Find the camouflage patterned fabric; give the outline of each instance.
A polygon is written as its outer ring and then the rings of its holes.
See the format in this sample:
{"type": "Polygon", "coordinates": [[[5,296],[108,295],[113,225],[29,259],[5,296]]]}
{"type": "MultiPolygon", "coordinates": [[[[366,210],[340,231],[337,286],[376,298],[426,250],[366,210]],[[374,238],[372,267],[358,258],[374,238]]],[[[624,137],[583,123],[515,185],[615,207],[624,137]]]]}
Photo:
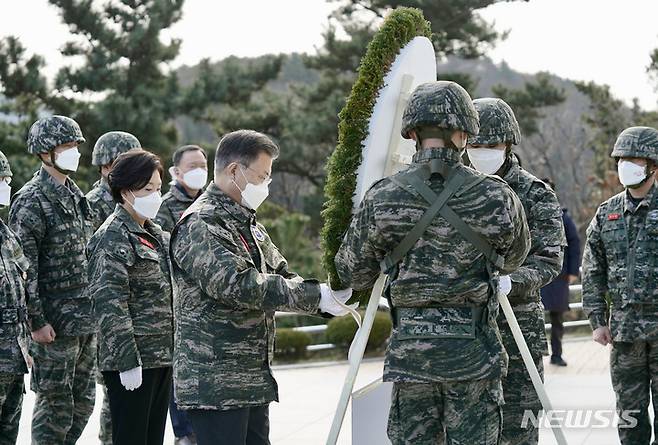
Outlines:
{"type": "Polygon", "coordinates": [[[658,130],[650,127],[631,127],[626,129],[618,136],[611,155],[612,158],[627,157],[648,158],[658,163],[658,130]]]}
{"type": "Polygon", "coordinates": [[[95,401],[95,386],[96,338],[94,334],[76,336],[57,336],[54,342],[47,345],[32,342],[30,348],[31,353],[34,358],[30,386],[36,395],[32,421],[32,444],[75,444],[82,433],[93,410],[95,401]]]}
{"type": "Polygon", "coordinates": [[[46,170],[42,169],[16,193],[10,209],[9,222],[19,239],[30,264],[27,281],[27,303],[30,326],[33,331],[41,328],[47,323],[51,324],[57,335],[56,341],[48,345],[31,344],[31,352],[34,359],[34,370],[31,387],[37,393],[32,430],[33,440],[37,443],[59,444],[75,442],[84,428],[93,409],[95,389],[93,382],[93,370],[96,353],[91,301],[85,291],[87,284],[85,246],[93,230],[92,212],[82,193],[71,179],[66,179],[66,185],[59,185],[46,170]]]}
{"type": "Polygon", "coordinates": [[[24,379],[23,374],[0,373],[0,445],[15,445],[18,434],[20,417],[21,417],[24,388],[24,379]]]}
{"type": "Polygon", "coordinates": [[[14,445],[16,440],[21,412],[24,387],[23,376],[28,370],[26,365],[28,343],[27,312],[25,297],[25,281],[28,263],[16,237],[6,225],[0,219],[0,267],[3,278],[0,284],[0,439],[0,445],[14,445]]]}
{"type": "Polygon", "coordinates": [[[12,177],[13,175],[7,157],[0,150],[0,177],[12,177]]]}
{"type": "Polygon", "coordinates": [[[412,94],[402,117],[402,137],[409,139],[411,130],[421,127],[437,127],[447,129],[463,130],[470,135],[476,135],[479,130],[478,118],[477,113],[467,92],[458,83],[447,81],[437,81],[422,84],[417,87],[412,94]]]}
{"type": "Polygon", "coordinates": [[[392,399],[388,425],[388,435],[394,445],[416,445],[459,444],[498,445],[500,424],[502,420],[500,406],[503,401],[503,393],[499,380],[479,380],[474,382],[439,384],[395,383],[392,393],[392,399]],[[486,428],[480,428],[480,424],[472,419],[479,419],[486,428]],[[446,435],[450,437],[449,441],[444,440],[446,435]]]}
{"type": "Polygon", "coordinates": [[[92,153],[92,165],[97,166],[102,166],[112,164],[119,155],[134,148],[141,148],[141,144],[135,136],[129,133],[121,131],[112,131],[106,133],[99,137],[94,146],[92,153]]]}
{"type": "Polygon", "coordinates": [[[501,99],[493,98],[480,98],[473,101],[474,107],[478,113],[480,125],[480,130],[477,136],[469,137],[469,143],[475,145],[493,145],[508,142],[514,145],[520,144],[521,139],[520,128],[513,111],[509,105],[501,99]]]}
{"type": "Polygon", "coordinates": [[[55,115],[37,120],[31,127],[28,134],[27,143],[27,149],[30,154],[48,153],[60,145],[72,142],[76,142],[79,144],[85,143],[85,139],[79,126],[73,119],[63,116],[55,115]]]}
{"type": "MultiPolygon", "coordinates": [[[[175,225],[180,219],[185,210],[193,203],[196,198],[189,197],[178,184],[173,184],[170,189],[163,197],[163,201],[158,214],[155,219],[155,222],[161,226],[163,230],[171,233],[175,225]]],[[[200,191],[198,195],[199,197],[202,192],[200,191]]]]}
{"type": "Polygon", "coordinates": [[[50,322],[57,334],[75,336],[95,333],[95,327],[91,317],[91,301],[85,291],[87,281],[85,247],[93,231],[93,213],[84,196],[75,183],[69,177],[65,185],[58,184],[46,170],[42,169],[15,194],[10,210],[9,224],[19,238],[30,264],[27,283],[28,306],[31,329],[36,330],[50,322]]]}
{"type": "MultiPolygon", "coordinates": [[[[611,374],[617,398],[617,410],[638,409],[634,416],[640,421],[634,429],[617,428],[623,445],[649,443],[651,434],[647,409],[650,390],[654,401],[658,399],[658,353],[658,288],[656,284],[658,280],[658,185],[654,184],[646,197],[636,205],[630,198],[627,190],[602,203],[588,228],[583,260],[583,306],[593,329],[609,325],[613,340],[611,356],[611,374]],[[605,298],[610,300],[610,308],[605,298]]],[[[654,431],[658,436],[658,424],[654,424],[654,431]]]]}
{"type": "MultiPolygon", "coordinates": [[[[498,304],[492,297],[486,260],[481,253],[441,216],[437,216],[397,267],[389,273],[388,297],[395,313],[401,314],[394,326],[385,361],[384,380],[398,383],[469,384],[479,381],[497,382],[505,372],[507,359],[496,323],[498,304]],[[472,317],[460,312],[470,308],[484,308],[487,315],[475,323],[475,332],[471,338],[416,338],[402,335],[406,330],[403,314],[411,310],[422,310],[419,320],[437,326],[446,326],[449,330],[466,325],[461,317],[472,317]],[[432,316],[437,309],[442,315],[432,316]]],[[[343,284],[358,290],[371,288],[380,273],[380,263],[388,252],[395,248],[430,206],[426,201],[398,185],[400,176],[414,174],[434,159],[442,160],[450,169],[460,170],[469,180],[446,204],[478,234],[486,239],[504,259],[501,272],[507,274],[519,267],[525,259],[530,247],[529,233],[522,205],[509,186],[499,179],[483,175],[461,164],[459,151],[447,148],[421,150],[416,154],[408,170],[375,183],[365,195],[334,261],[343,284]]],[[[484,423],[469,419],[477,425],[453,434],[460,436],[478,428],[478,439],[489,435],[482,430],[484,423]]],[[[438,194],[444,187],[444,180],[435,174],[426,182],[438,194]]],[[[393,443],[415,443],[410,438],[392,437],[393,443]]],[[[451,412],[447,405],[439,415],[445,420],[451,412]]],[[[500,397],[487,408],[487,412],[498,408],[500,397]]],[[[462,403],[471,403],[465,400],[477,395],[464,394],[462,403]]],[[[413,425],[407,425],[401,431],[410,431],[413,425]]],[[[474,439],[462,443],[480,443],[474,439]]]]}
{"type": "Polygon", "coordinates": [[[104,371],[126,371],[141,365],[143,369],[172,366],[173,336],[172,292],[168,251],[168,235],[148,219],[142,228],[122,206],[117,206],[114,213],[107,219],[90,240],[87,250],[89,260],[90,294],[94,296],[94,312],[98,328],[99,356],[99,370],[104,371]]]}
{"type": "MultiPolygon", "coordinates": [[[[521,168],[516,158],[512,155],[510,169],[504,174],[503,178],[517,194],[524,208],[532,240],[530,251],[523,265],[511,274],[512,289],[508,297],[535,362],[539,364],[538,369],[543,369],[542,356],[548,353],[544,324],[544,312],[539,290],[551,281],[561,272],[564,247],[566,243],[562,218],[562,211],[555,194],[547,185],[525,170],[521,168]]],[[[505,396],[503,436],[503,444],[538,444],[538,430],[530,425],[524,431],[520,428],[523,411],[527,409],[540,410],[541,406],[506,319],[501,313],[497,318],[504,344],[510,358],[508,374],[503,380],[503,387],[505,396]]]]}
{"type": "Polygon", "coordinates": [[[212,182],[207,189],[185,213],[172,234],[171,253],[177,290],[174,307],[176,324],[175,337],[174,378],[176,403],[179,409],[217,409],[222,410],[264,405],[278,398],[277,386],[271,371],[275,330],[273,313],[277,310],[316,313],[320,298],[320,286],[316,280],[304,280],[288,270],[287,262],[272,242],[263,226],[257,223],[255,213],[235,202],[212,182]]]}
{"type": "MultiPolygon", "coordinates": [[[[633,428],[618,428],[619,437],[622,445],[650,444],[652,426],[648,410],[651,396],[654,413],[658,412],[658,349],[658,340],[640,340],[635,342],[614,342],[610,356],[610,363],[612,383],[616,394],[616,407],[618,411],[628,411],[637,421],[637,425],[633,428]]],[[[654,432],[658,433],[658,419],[654,414],[653,427],[654,432]]]]}
{"type": "Polygon", "coordinates": [[[94,214],[94,230],[97,230],[103,223],[114,211],[116,204],[111,194],[108,182],[105,178],[102,178],[94,184],[92,189],[87,193],[86,198],[94,214]]]}

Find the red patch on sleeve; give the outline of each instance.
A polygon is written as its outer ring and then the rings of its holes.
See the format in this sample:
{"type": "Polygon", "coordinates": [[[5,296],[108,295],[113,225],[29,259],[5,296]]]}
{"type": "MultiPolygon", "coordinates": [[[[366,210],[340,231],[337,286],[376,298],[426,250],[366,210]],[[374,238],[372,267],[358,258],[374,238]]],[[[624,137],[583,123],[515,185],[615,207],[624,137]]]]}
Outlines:
{"type": "Polygon", "coordinates": [[[154,250],[155,250],[155,247],[151,242],[144,238],[140,237],[138,237],[140,243],[154,250]]]}
{"type": "Polygon", "coordinates": [[[621,215],[618,213],[613,213],[608,215],[608,220],[611,221],[617,220],[620,219],[621,215]]]}

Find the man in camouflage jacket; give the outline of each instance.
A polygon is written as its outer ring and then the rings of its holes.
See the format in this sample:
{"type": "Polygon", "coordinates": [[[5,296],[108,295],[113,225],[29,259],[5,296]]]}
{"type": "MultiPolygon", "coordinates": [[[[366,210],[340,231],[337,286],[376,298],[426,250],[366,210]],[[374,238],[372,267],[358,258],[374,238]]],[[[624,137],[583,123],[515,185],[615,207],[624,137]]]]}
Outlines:
{"type": "MultiPolygon", "coordinates": [[[[28,262],[15,235],[4,222],[0,219],[0,273],[2,277],[0,283],[0,445],[14,445],[16,442],[21,414],[24,389],[24,375],[28,370],[26,364],[29,359],[27,350],[28,346],[27,312],[25,296],[25,283],[28,267],[28,262]]],[[[7,158],[0,151],[0,184],[6,191],[0,194],[0,207],[8,206],[10,189],[8,182],[13,176],[7,158]]]]}
{"type": "MultiPolygon", "coordinates": [[[[594,340],[603,345],[612,344],[610,359],[611,378],[621,419],[617,428],[622,445],[648,445],[651,437],[651,425],[648,412],[650,396],[653,402],[654,413],[658,411],[658,187],[655,183],[658,164],[658,130],[648,127],[632,127],[621,132],[610,155],[617,160],[620,180],[626,189],[600,205],[588,228],[582,266],[583,278],[583,305],[592,327],[594,340]]],[[[654,417],[653,426],[654,434],[658,437],[658,423],[654,417]]]]}
{"type": "Polygon", "coordinates": [[[388,273],[387,296],[392,308],[394,327],[385,360],[384,380],[394,382],[387,434],[394,445],[443,443],[448,437],[455,443],[488,445],[499,443],[503,398],[500,378],[505,374],[507,359],[496,323],[498,309],[496,276],[498,272],[509,274],[522,264],[530,246],[528,230],[522,205],[509,186],[499,179],[482,175],[462,164],[459,159],[467,137],[478,133],[478,117],[468,93],[456,83],[440,81],[422,84],[413,92],[403,115],[402,137],[416,139],[417,151],[407,170],[376,182],[364,196],[334,262],[343,284],[361,290],[370,289],[382,269],[388,273]],[[430,206],[425,196],[429,193],[440,194],[433,200],[457,215],[458,224],[450,223],[442,213],[434,218],[418,239],[409,241],[406,255],[396,259],[395,253],[430,206]],[[476,238],[490,249],[484,254],[463,236],[458,226],[470,227],[469,238],[476,238]],[[455,178],[461,178],[462,186],[453,186],[455,178]]]}
{"type": "MultiPolygon", "coordinates": [[[[517,195],[523,205],[531,236],[530,252],[522,266],[510,274],[512,288],[508,297],[539,373],[543,376],[543,355],[548,354],[544,323],[544,313],[539,290],[555,278],[561,269],[565,239],[561,208],[554,192],[543,182],[522,168],[512,152],[512,146],[519,144],[521,137],[519,126],[512,109],[503,100],[494,98],[474,99],[474,105],[479,114],[480,130],[478,135],[469,139],[467,152],[469,156],[475,159],[491,156],[491,160],[474,166],[479,169],[496,170],[494,174],[504,179],[517,195]]],[[[503,380],[504,404],[502,443],[506,445],[536,445],[539,440],[539,430],[530,423],[522,427],[525,410],[533,410],[537,417],[542,407],[506,319],[501,313],[498,320],[505,348],[509,356],[508,374],[503,380]]]]}
{"type": "Polygon", "coordinates": [[[30,129],[27,142],[28,152],[41,158],[42,167],[16,194],[10,209],[9,224],[16,234],[30,263],[27,281],[27,301],[29,322],[32,333],[31,354],[34,360],[31,389],[37,393],[32,423],[32,444],[54,445],[75,443],[82,432],[93,409],[95,397],[94,373],[96,354],[95,326],[92,319],[92,303],[86,289],[88,283],[85,247],[93,231],[93,213],[81,191],[68,175],[76,170],[80,155],[76,146],[85,141],[77,122],[63,116],[51,116],[36,121],[30,129]]]}
{"type": "MultiPolygon", "coordinates": [[[[268,444],[269,425],[268,410],[269,403],[278,399],[277,385],[271,370],[275,336],[274,314],[277,310],[316,314],[319,308],[334,315],[341,315],[347,312],[334,304],[329,287],[314,280],[305,280],[289,270],[287,262],[273,243],[264,227],[256,221],[256,210],[268,195],[272,162],[278,156],[279,148],[266,136],[251,130],[240,130],[224,136],[218,145],[215,160],[215,178],[206,190],[184,214],[172,233],[171,252],[176,289],[174,300],[175,324],[174,375],[175,397],[178,408],[188,411],[199,445],[225,445],[268,444]]],[[[351,295],[351,290],[335,292],[335,297],[344,303],[351,295]]]]}

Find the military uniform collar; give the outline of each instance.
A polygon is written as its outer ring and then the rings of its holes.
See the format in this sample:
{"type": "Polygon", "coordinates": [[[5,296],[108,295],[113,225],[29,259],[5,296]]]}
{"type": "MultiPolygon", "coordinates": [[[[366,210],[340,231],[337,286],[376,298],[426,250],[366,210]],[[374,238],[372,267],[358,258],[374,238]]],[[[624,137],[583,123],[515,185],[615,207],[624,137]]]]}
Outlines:
{"type": "Polygon", "coordinates": [[[161,237],[161,231],[155,223],[148,219],[145,222],[144,227],[140,226],[138,222],[134,220],[130,213],[120,204],[115,207],[114,214],[119,221],[128,229],[128,231],[134,234],[146,234],[152,236],[156,236],[159,240],[161,237]]]}
{"type": "Polygon", "coordinates": [[[177,182],[170,187],[170,192],[173,197],[178,201],[183,202],[194,202],[199,195],[200,197],[201,191],[198,192],[196,197],[190,197],[185,190],[182,185],[177,182]]]}
{"type": "Polygon", "coordinates": [[[41,168],[36,175],[41,189],[47,197],[54,201],[57,201],[71,197],[76,197],[81,198],[84,196],[82,192],[72,180],[67,177],[65,185],[59,183],[43,168],[41,168]]]}
{"type": "Polygon", "coordinates": [[[519,182],[519,179],[521,167],[516,156],[511,156],[510,162],[510,166],[505,174],[502,179],[509,184],[515,184],[519,182]]]}
{"type": "Polygon", "coordinates": [[[216,201],[230,214],[235,218],[241,221],[246,221],[250,222],[255,218],[256,212],[243,206],[235,201],[225,193],[213,182],[208,187],[206,191],[216,201]]]}
{"type": "Polygon", "coordinates": [[[442,147],[440,148],[427,148],[416,152],[412,159],[412,163],[425,163],[430,161],[433,159],[439,159],[444,161],[447,163],[457,163],[461,162],[461,152],[453,148],[442,147]]]}
{"type": "Polygon", "coordinates": [[[624,203],[624,212],[629,212],[634,213],[643,206],[650,207],[654,204],[654,207],[658,207],[658,186],[654,181],[654,183],[646,196],[636,205],[631,198],[629,190],[625,190],[624,203]]]}

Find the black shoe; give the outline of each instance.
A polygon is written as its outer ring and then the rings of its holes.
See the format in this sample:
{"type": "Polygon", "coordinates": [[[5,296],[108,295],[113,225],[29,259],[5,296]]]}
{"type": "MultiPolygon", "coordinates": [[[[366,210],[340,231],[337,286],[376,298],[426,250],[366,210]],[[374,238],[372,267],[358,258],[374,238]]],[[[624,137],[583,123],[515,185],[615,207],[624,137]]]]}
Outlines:
{"type": "Polygon", "coordinates": [[[555,365],[563,367],[567,366],[567,364],[562,358],[562,357],[555,356],[551,356],[550,363],[553,365],[555,365]]]}

